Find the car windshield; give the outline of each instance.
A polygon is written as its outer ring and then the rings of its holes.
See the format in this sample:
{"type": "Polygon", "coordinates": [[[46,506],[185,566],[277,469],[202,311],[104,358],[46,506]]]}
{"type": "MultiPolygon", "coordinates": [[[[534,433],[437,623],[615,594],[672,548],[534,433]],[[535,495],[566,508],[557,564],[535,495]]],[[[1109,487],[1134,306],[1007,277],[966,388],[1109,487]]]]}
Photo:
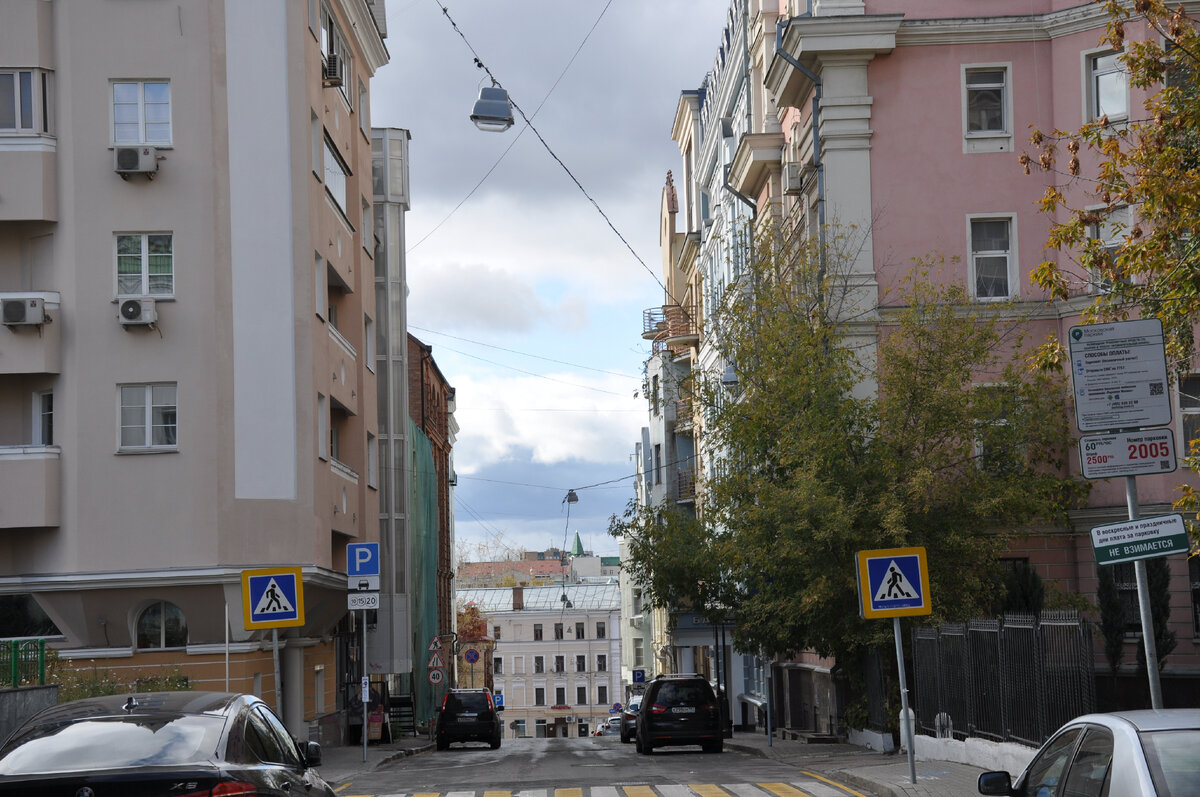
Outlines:
{"type": "Polygon", "coordinates": [[[1187,797],[1200,794],[1200,757],[1197,753],[1200,748],[1200,729],[1145,732],[1139,735],[1157,793],[1161,797],[1187,797]]]}
{"type": "Polygon", "coordinates": [[[11,739],[0,752],[0,775],[19,775],[40,773],[96,770],[149,765],[175,765],[206,761],[214,758],[224,721],[221,717],[193,715],[107,717],[53,725],[39,726],[11,739]]]}

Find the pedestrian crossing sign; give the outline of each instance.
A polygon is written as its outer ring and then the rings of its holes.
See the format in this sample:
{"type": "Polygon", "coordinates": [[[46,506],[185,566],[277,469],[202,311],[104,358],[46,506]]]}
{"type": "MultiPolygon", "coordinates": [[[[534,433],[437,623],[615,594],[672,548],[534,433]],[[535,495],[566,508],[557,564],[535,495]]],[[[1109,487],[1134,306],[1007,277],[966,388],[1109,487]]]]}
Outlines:
{"type": "Polygon", "coordinates": [[[932,613],[925,547],[912,547],[863,551],[857,553],[858,565],[857,574],[861,617],[867,619],[927,615],[932,613]]]}
{"type": "Polygon", "coordinates": [[[301,572],[300,567],[278,567],[242,571],[242,591],[245,628],[249,630],[300,626],[305,624],[301,572]]]}

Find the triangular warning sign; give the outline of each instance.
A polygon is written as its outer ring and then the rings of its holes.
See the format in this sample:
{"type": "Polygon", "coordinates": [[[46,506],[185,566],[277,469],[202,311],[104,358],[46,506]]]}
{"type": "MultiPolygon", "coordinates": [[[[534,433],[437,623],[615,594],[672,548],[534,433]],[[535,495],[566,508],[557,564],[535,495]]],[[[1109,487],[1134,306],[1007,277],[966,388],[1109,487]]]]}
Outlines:
{"type": "Polygon", "coordinates": [[[435,668],[440,669],[445,667],[439,654],[435,652],[431,656],[427,664],[427,668],[435,668]]]}
{"type": "Polygon", "coordinates": [[[434,636],[431,640],[430,644],[428,645],[427,650],[432,652],[442,650],[442,644],[438,636],[434,636]]]}
{"type": "Polygon", "coordinates": [[[278,585],[275,578],[271,578],[268,585],[259,600],[253,612],[254,615],[286,613],[293,614],[296,610],[285,593],[278,585]]]}
{"type": "Polygon", "coordinates": [[[886,573],[883,577],[873,598],[873,603],[901,600],[909,600],[920,597],[918,591],[913,587],[894,559],[889,563],[886,573]]]}

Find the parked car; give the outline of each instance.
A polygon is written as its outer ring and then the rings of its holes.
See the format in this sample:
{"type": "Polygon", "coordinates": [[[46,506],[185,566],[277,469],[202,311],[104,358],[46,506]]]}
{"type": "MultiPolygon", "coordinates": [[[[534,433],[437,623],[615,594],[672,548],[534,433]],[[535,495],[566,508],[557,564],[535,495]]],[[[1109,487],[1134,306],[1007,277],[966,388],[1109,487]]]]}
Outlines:
{"type": "Polygon", "coordinates": [[[493,750],[501,747],[502,725],[499,713],[504,708],[495,704],[491,691],[485,688],[462,688],[447,690],[437,716],[436,729],[436,749],[446,750],[451,743],[473,741],[488,742],[493,750]]]}
{"type": "Polygon", "coordinates": [[[1134,711],[1084,715],[1064,724],[1041,748],[1013,785],[1009,772],[986,772],[979,776],[978,789],[981,794],[1014,797],[1119,797],[1189,797],[1200,794],[1200,708],[1134,711]]]}
{"type": "Polygon", "coordinates": [[[641,702],[641,696],[633,696],[625,706],[622,711],[620,722],[620,737],[622,743],[627,743],[633,740],[636,734],[636,723],[637,715],[641,702]]]}
{"type": "Polygon", "coordinates": [[[720,753],[723,748],[723,735],[720,710],[715,693],[707,680],[698,674],[672,674],[658,676],[648,684],[637,715],[635,735],[637,752],[649,756],[657,746],[700,744],[706,753],[720,753]]]}
{"type": "Polygon", "coordinates": [[[16,728],[0,747],[0,794],[36,794],[42,797],[133,794],[144,795],[305,795],[334,797],[334,792],[315,769],[321,762],[320,746],[314,742],[298,744],[267,704],[253,695],[191,691],[86,698],[59,704],[39,712],[16,728]]]}

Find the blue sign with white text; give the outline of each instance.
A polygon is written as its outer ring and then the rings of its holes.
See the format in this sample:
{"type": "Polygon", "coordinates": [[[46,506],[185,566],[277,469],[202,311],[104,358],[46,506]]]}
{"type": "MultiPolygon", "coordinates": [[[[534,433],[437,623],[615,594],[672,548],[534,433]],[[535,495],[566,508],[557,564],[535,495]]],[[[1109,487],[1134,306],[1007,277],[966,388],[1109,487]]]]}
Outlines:
{"type": "Polygon", "coordinates": [[[914,555],[895,555],[868,559],[867,566],[868,570],[872,609],[879,610],[906,609],[924,605],[923,590],[924,586],[918,557],[914,555]]]}

